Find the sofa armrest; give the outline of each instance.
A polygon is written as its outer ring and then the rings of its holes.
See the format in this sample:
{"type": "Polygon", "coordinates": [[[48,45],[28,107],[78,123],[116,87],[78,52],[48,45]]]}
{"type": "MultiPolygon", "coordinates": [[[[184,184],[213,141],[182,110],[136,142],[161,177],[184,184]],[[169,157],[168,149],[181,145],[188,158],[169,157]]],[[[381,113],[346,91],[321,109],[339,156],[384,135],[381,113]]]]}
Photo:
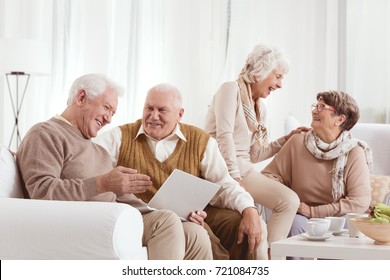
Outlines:
{"type": "Polygon", "coordinates": [[[140,212],[136,209],[128,205],[119,203],[95,202],[54,201],[10,198],[0,198],[0,259],[81,259],[146,259],[146,249],[142,247],[143,221],[140,212]]]}

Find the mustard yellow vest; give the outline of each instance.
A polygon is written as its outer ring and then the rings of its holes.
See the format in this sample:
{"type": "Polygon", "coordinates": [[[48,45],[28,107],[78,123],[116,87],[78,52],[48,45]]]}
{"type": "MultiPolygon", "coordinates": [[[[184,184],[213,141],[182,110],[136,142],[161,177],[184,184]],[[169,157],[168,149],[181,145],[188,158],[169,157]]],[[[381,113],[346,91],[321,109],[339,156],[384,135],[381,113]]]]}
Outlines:
{"type": "Polygon", "coordinates": [[[201,163],[210,136],[204,131],[194,126],[180,123],[181,130],[187,141],[179,140],[174,151],[170,157],[162,163],[158,161],[150,150],[146,140],[146,136],[142,134],[135,139],[141,125],[141,120],[137,120],[136,122],[124,125],[120,127],[122,134],[122,140],[120,148],[118,161],[117,165],[123,166],[135,169],[140,173],[150,176],[154,185],[144,193],[135,195],[147,203],[154,195],[174,169],[178,169],[194,175],[200,177],[201,163]]]}

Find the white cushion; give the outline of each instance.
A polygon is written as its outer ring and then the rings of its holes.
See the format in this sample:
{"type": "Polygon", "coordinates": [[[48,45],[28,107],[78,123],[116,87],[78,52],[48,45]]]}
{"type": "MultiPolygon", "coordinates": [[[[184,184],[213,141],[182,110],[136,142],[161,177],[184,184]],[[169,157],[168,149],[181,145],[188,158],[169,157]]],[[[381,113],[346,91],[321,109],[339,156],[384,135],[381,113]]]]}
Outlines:
{"type": "Polygon", "coordinates": [[[371,175],[371,205],[372,207],[376,205],[377,203],[382,202],[388,204],[389,197],[390,193],[390,176],[371,175]]]}
{"type": "Polygon", "coordinates": [[[8,149],[8,148],[3,145],[0,148],[0,197],[15,198],[23,198],[23,194],[22,185],[18,170],[16,164],[14,156],[8,149]]]}
{"type": "Polygon", "coordinates": [[[390,175],[390,145],[387,143],[390,138],[390,124],[361,123],[357,123],[351,130],[353,136],[364,141],[368,143],[372,150],[373,154],[373,159],[374,163],[373,170],[373,174],[378,175],[390,175]]]}

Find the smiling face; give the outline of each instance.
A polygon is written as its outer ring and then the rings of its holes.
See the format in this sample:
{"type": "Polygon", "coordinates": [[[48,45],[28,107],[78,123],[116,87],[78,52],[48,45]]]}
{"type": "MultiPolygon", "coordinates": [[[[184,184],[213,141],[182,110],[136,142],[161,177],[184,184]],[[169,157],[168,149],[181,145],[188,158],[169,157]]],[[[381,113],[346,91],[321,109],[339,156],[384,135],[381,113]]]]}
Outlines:
{"type": "Polygon", "coordinates": [[[142,123],[145,133],[157,140],[161,140],[170,135],[176,126],[176,125],[182,118],[184,111],[180,104],[180,96],[178,92],[168,88],[163,89],[157,88],[148,92],[143,111],[142,123]]]}
{"type": "Polygon", "coordinates": [[[312,121],[311,126],[316,130],[326,130],[332,128],[334,122],[332,121],[335,114],[332,110],[328,110],[324,108],[320,111],[317,109],[323,107],[320,105],[325,104],[322,100],[317,103],[318,106],[312,110],[312,121]]]}
{"type": "Polygon", "coordinates": [[[254,100],[260,97],[262,98],[266,98],[273,91],[279,88],[282,88],[282,81],[284,77],[284,71],[281,69],[276,69],[278,70],[273,70],[264,80],[256,82],[251,84],[252,96],[254,100]]]}
{"type": "Polygon", "coordinates": [[[330,143],[336,139],[342,130],[341,126],[345,120],[345,115],[338,115],[334,108],[330,106],[323,106],[326,105],[323,100],[319,100],[316,106],[312,108],[312,121],[311,126],[320,138],[322,140],[327,143],[330,143]]]}
{"type": "Polygon", "coordinates": [[[118,98],[116,93],[112,89],[108,88],[104,93],[96,97],[91,97],[86,94],[85,90],[80,90],[77,94],[75,106],[76,104],[78,109],[76,115],[76,116],[73,120],[73,125],[77,127],[81,132],[85,138],[89,139],[95,137],[100,129],[107,124],[111,122],[112,117],[115,113],[117,108],[118,102],[118,98]]]}

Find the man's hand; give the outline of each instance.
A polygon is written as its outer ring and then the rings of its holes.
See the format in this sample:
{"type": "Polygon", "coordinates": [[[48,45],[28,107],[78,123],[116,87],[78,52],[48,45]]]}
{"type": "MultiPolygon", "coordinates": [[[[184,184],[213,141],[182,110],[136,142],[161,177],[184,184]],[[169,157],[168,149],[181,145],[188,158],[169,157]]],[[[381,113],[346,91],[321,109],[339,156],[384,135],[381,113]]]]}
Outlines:
{"type": "Polygon", "coordinates": [[[238,244],[242,243],[246,234],[248,237],[249,252],[254,252],[259,246],[262,238],[261,233],[261,228],[258,211],[253,207],[249,207],[244,209],[242,216],[243,216],[240,225],[238,233],[238,241],[237,239],[238,244]]]}
{"type": "Polygon", "coordinates": [[[197,224],[201,225],[203,228],[204,224],[204,220],[207,216],[207,213],[203,211],[199,210],[196,211],[192,212],[191,212],[188,217],[188,220],[197,224]]]}
{"type": "Polygon", "coordinates": [[[152,184],[150,177],[146,175],[137,173],[137,170],[120,166],[118,166],[106,174],[97,177],[97,184],[98,192],[101,193],[110,191],[113,192],[119,196],[126,194],[131,194],[142,193],[146,191],[152,184]]]}

